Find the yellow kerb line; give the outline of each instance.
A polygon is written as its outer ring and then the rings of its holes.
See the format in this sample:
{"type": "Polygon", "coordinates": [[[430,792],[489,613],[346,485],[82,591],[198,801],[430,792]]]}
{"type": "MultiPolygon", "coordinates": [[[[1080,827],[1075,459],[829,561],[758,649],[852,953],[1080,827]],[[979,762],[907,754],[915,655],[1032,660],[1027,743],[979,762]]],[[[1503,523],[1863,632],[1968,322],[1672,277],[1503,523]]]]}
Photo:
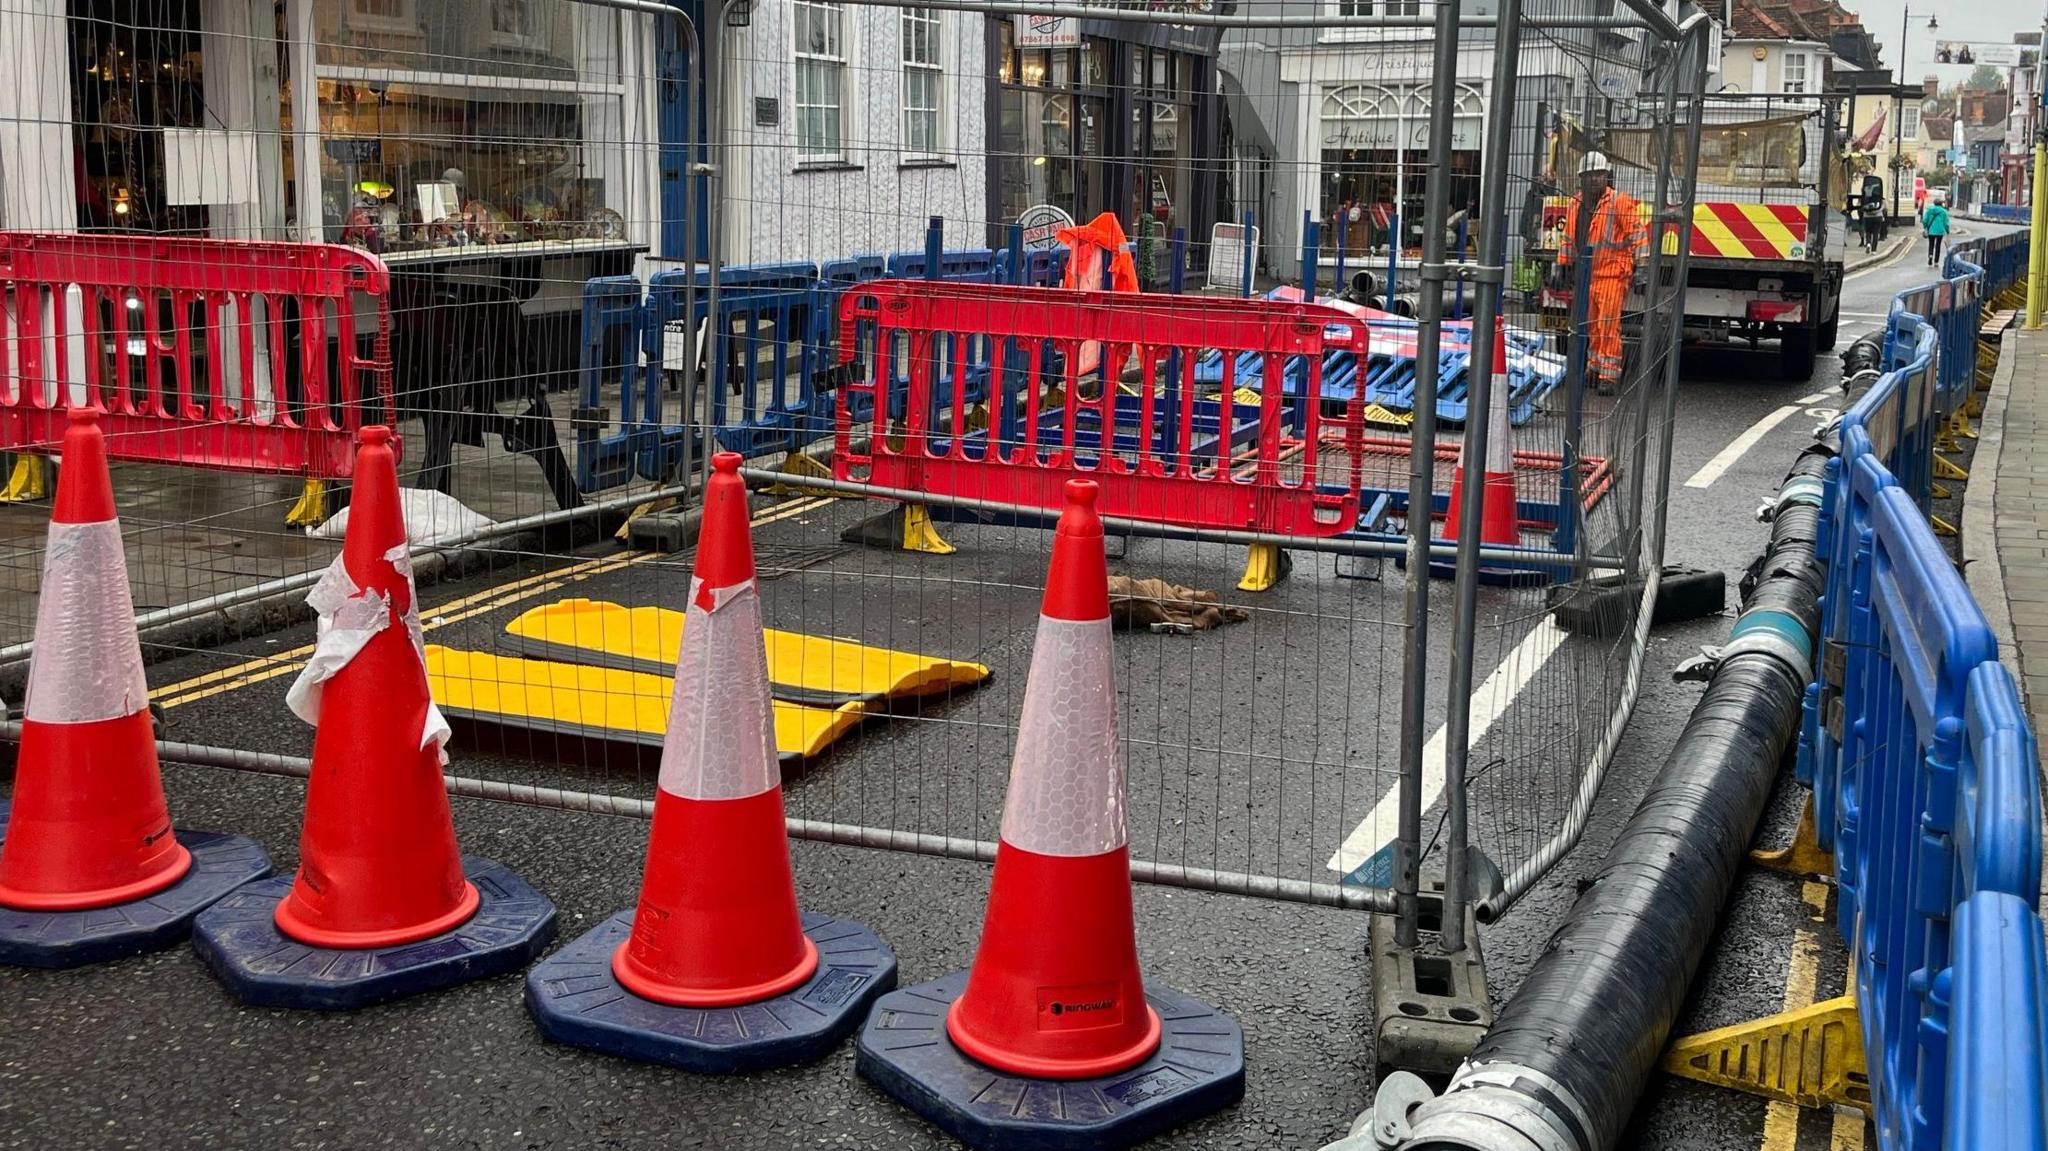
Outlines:
{"type": "MultiPolygon", "coordinates": [[[[423,610],[422,631],[430,631],[555,590],[578,581],[660,558],[660,553],[646,552],[622,556],[593,557],[554,571],[527,576],[423,610]]],[[[166,686],[152,693],[157,706],[168,709],[291,674],[315,651],[315,645],[309,644],[282,652],[255,657],[235,666],[211,672],[166,686]]],[[[811,497],[778,507],[752,519],[757,526],[792,517],[828,502],[825,498],[811,497]]]]}
{"type": "MultiPolygon", "coordinates": [[[[1819,940],[1813,929],[1802,926],[1795,930],[1782,1006],[1788,1012],[1812,1006],[1816,999],[1819,940]]],[[[1791,1103],[1774,1100],[1767,1102],[1760,1151],[1793,1151],[1797,1147],[1799,1107],[1791,1103]]],[[[1833,1112],[1829,1151],[1863,1151],[1865,1116],[1838,1111],[1833,1112]]],[[[1802,884],[1802,899],[1817,921],[1824,921],[1829,893],[1827,884],[1808,881],[1802,884]]]]}

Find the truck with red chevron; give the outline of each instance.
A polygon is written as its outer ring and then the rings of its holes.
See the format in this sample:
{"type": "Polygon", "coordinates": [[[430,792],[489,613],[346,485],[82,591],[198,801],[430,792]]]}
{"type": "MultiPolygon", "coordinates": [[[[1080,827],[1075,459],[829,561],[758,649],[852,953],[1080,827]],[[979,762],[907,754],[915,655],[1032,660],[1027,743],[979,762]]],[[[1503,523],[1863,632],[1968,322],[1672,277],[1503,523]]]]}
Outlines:
{"type": "MultiPolygon", "coordinates": [[[[1828,158],[1836,134],[1832,103],[1814,96],[1721,92],[1705,98],[1684,297],[1684,337],[1694,345],[1776,345],[1780,372],[1788,381],[1809,379],[1817,353],[1832,350],[1836,341],[1849,222],[1830,201],[1830,186],[1843,178],[1828,158]]],[[[1611,129],[1598,141],[1586,138],[1567,117],[1559,116],[1546,160],[1558,172],[1574,172],[1580,156],[1597,146],[1609,156],[1619,175],[1632,166],[1645,173],[1661,161],[1656,132],[1611,129]]],[[[1563,234],[1568,198],[1554,195],[1544,202],[1542,235],[1527,247],[1530,259],[1549,260],[1563,234]]],[[[1555,325],[1570,313],[1571,284],[1546,283],[1539,289],[1543,314],[1555,325]]],[[[1642,296],[1640,282],[1629,297],[1624,328],[1637,324],[1642,296]]],[[[1677,236],[1665,236],[1664,255],[1676,256],[1677,236]]]]}

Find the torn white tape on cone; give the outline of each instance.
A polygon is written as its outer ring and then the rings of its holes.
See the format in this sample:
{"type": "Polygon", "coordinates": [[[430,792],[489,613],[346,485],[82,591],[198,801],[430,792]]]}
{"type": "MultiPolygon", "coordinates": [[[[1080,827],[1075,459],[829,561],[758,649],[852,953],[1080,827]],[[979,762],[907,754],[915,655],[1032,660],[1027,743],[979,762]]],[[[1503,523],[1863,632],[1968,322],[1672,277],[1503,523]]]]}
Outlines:
{"type": "Polygon", "coordinates": [[[747,798],[780,786],[780,778],[758,592],[753,580],[705,592],[701,580],[692,579],[658,780],[662,791],[687,799],[720,800],[747,798]]]}
{"type": "Polygon", "coordinates": [[[149,698],[134,616],[118,520],[82,524],[53,522],[49,527],[37,611],[34,648],[27,683],[24,718],[40,723],[73,724],[122,719],[146,708],[149,698]]]}
{"type": "MultiPolygon", "coordinates": [[[[317,613],[317,648],[287,693],[286,703],[295,715],[310,725],[318,724],[325,683],[347,666],[391,621],[390,599],[382,591],[359,589],[347,571],[342,557],[337,556],[305,598],[317,613]]],[[[418,747],[436,746],[443,763],[447,761],[445,745],[453,730],[430,697],[418,747]]],[[[404,618],[416,656],[420,659],[424,683],[423,635],[415,611],[409,610],[404,618]]],[[[409,562],[393,565],[412,591],[409,562]]],[[[405,553],[402,545],[392,551],[405,553]]]]}
{"type": "Polygon", "coordinates": [[[1020,725],[1003,813],[1002,838],[1013,846],[1044,855],[1087,856],[1113,851],[1126,845],[1123,750],[1118,736],[1110,620],[1076,621],[1041,616],[1026,685],[1020,725]]]}

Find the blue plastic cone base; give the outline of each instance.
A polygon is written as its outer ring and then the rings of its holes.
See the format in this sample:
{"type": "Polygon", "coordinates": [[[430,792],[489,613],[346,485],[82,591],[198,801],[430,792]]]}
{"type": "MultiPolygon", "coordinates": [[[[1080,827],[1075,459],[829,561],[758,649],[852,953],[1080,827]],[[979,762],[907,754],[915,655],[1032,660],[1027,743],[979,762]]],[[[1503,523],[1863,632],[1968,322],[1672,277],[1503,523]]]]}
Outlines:
{"type": "Polygon", "coordinates": [[[608,1054],[710,1074],[737,1073],[792,1065],[821,1058],[835,1048],[858,1026],[876,997],[896,987],[897,964],[894,952],[864,925],[819,914],[802,914],[802,928],[819,950],[819,966],[809,981],[783,995],[748,1004],[713,1008],[671,1006],[644,999],[623,988],[611,970],[614,951],[630,936],[634,912],[622,911],[550,956],[527,975],[526,1002],[542,1033],[552,1040],[608,1054]]]}
{"type": "MultiPolygon", "coordinates": [[[[0,964],[55,969],[99,963],[164,949],[178,943],[192,931],[195,916],[242,885],[270,874],[271,863],[261,844],[250,838],[215,833],[178,830],[174,834],[190,853],[192,865],[176,883],[154,895],[125,904],[77,911],[46,912],[0,908],[0,964]]],[[[0,840],[4,840],[4,827],[10,805],[0,802],[0,840]]]]}
{"type": "Polygon", "coordinates": [[[193,927],[193,944],[208,967],[239,998],[254,1005],[315,1010],[349,1010],[516,970],[532,960],[554,937],[556,913],[552,903],[513,872],[492,860],[464,856],[464,873],[480,894],[479,910],[462,925],[442,935],[386,948],[340,949],[311,946],[286,937],[274,924],[274,911],[291,890],[293,876],[282,876],[249,885],[206,910],[193,927]]]}
{"type": "Polygon", "coordinates": [[[1235,1104],[1244,1093],[1244,1048],[1241,1027],[1228,1015],[1168,988],[1147,982],[1145,996],[1162,1021],[1162,1042],[1153,1056],[1126,1071],[1096,1079],[1068,1080],[1035,1079],[996,1071],[969,1058],[953,1045],[945,1030],[946,1011],[967,985],[965,971],[881,997],[858,1039],[857,1069],[887,1092],[959,1141],[986,1151],[1078,1151],[1129,1146],[1171,1128],[1235,1104]]]}

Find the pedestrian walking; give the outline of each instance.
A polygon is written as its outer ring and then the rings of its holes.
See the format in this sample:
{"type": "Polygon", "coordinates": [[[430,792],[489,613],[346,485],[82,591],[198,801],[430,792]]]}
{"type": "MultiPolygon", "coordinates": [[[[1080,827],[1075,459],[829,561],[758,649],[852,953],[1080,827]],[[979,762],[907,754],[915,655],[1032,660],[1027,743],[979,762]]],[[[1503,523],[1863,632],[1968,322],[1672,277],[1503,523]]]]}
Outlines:
{"type": "Polygon", "coordinates": [[[1928,240],[1928,253],[1927,264],[1932,267],[1939,263],[1945,238],[1950,229],[1950,218],[1946,207],[1938,201],[1931,200],[1922,215],[1921,222],[1928,240]]]}

